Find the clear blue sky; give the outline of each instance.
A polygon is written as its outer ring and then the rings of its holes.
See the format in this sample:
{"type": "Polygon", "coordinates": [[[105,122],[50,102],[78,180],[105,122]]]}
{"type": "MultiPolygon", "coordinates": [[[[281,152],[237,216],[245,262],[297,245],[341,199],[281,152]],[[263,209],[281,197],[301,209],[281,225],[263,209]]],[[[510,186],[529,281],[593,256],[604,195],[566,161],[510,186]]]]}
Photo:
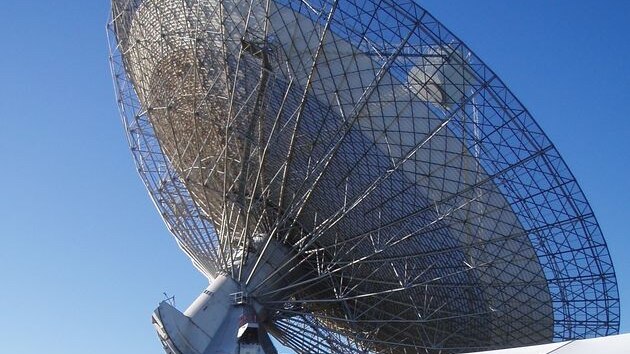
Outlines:
{"type": "MultiPolygon", "coordinates": [[[[150,314],[165,292],[176,295],[179,307],[186,307],[205,286],[205,279],[199,276],[166,231],[135,171],[115,104],[107,60],[105,28],[109,4],[106,0],[9,1],[0,1],[0,219],[0,351],[13,354],[32,353],[67,354],[82,353],[161,353],[161,349],[150,323],[150,314]]],[[[622,299],[622,331],[630,331],[626,304],[630,299],[630,239],[628,229],[630,209],[630,1],[522,0],[425,0],[423,5],[463,39],[498,73],[535,116],[565,158],[583,188],[599,220],[615,263],[622,299]]]]}

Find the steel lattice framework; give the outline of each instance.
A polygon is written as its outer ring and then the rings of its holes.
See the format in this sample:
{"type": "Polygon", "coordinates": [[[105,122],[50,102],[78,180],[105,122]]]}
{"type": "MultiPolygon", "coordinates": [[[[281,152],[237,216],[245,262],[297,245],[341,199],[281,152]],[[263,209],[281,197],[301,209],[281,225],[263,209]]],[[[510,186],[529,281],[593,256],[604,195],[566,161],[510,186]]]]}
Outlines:
{"type": "Polygon", "coordinates": [[[500,79],[462,42],[414,1],[372,0],[113,0],[109,30],[112,66],[122,115],[138,170],[167,226],[197,268],[211,279],[221,272],[240,282],[269,314],[266,326],[283,344],[305,353],[410,352],[460,352],[614,334],[619,327],[619,299],[613,266],[599,227],[587,200],[553,144],[500,79]],[[273,258],[278,268],[261,274],[261,262],[273,258]]]}

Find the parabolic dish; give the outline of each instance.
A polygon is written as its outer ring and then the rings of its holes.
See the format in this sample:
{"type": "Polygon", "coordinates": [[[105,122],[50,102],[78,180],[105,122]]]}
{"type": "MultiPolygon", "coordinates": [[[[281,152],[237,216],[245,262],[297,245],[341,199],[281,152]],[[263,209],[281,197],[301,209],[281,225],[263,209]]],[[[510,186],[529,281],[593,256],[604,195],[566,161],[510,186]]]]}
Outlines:
{"type": "Polygon", "coordinates": [[[112,65],[125,126],[140,174],[177,243],[210,280],[221,274],[236,280],[259,305],[265,328],[284,344],[300,352],[459,352],[533,344],[618,333],[619,301],[613,265],[599,227],[587,200],[553,144],[500,79],[463,43],[414,1],[166,0],[112,0],[112,65]]]}

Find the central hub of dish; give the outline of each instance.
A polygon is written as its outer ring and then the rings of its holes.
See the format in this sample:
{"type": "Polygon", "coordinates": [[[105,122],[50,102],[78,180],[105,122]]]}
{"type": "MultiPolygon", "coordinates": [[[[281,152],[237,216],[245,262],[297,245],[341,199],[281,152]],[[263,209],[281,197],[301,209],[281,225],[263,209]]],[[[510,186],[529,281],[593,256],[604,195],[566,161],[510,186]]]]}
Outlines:
{"type": "Polygon", "coordinates": [[[291,254],[289,249],[274,240],[258,239],[252,246],[249,253],[242,257],[242,274],[254,274],[250,277],[243,277],[241,281],[236,281],[237,275],[218,275],[189,307],[183,313],[178,310],[168,301],[163,301],[151,316],[153,324],[167,353],[178,354],[200,353],[273,354],[277,353],[267,333],[269,327],[267,309],[254,297],[249,295],[249,290],[267,291],[278,290],[287,284],[284,277],[278,276],[286,266],[291,254]]]}

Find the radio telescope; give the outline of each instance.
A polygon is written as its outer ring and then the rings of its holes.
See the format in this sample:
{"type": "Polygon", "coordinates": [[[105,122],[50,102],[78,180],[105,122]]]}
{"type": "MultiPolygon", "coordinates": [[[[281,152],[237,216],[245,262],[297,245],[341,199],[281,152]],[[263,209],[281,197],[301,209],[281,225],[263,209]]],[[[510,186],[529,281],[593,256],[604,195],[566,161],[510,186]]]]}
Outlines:
{"type": "Polygon", "coordinates": [[[614,270],[604,239],[587,200],[553,144],[510,90],[468,47],[414,1],[371,0],[112,0],[112,16],[109,27],[112,67],[125,128],[138,170],[172,235],[211,284],[184,313],[163,301],[153,315],[153,322],[167,353],[276,353],[269,336],[300,353],[454,353],[525,345],[618,333],[619,301],[614,270]]]}

